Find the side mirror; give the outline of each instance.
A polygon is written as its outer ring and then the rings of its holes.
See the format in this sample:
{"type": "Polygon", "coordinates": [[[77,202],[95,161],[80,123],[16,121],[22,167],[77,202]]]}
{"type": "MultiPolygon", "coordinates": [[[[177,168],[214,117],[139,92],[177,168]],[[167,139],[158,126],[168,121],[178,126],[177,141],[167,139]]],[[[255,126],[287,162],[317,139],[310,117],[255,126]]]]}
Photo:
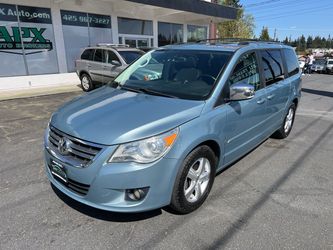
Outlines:
{"type": "Polygon", "coordinates": [[[116,60],[112,60],[111,62],[111,66],[112,65],[117,67],[122,65],[121,64],[120,62],[116,60]]]}
{"type": "Polygon", "coordinates": [[[254,86],[251,85],[246,83],[236,83],[230,87],[230,101],[234,101],[245,100],[253,98],[253,97],[255,93],[254,86]]]}

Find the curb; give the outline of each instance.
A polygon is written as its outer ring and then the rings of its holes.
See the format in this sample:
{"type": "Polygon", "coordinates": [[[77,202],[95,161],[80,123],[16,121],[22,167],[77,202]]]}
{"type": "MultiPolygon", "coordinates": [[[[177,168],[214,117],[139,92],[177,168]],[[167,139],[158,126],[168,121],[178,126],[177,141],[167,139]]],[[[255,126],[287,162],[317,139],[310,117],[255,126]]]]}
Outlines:
{"type": "Polygon", "coordinates": [[[23,98],[35,97],[40,96],[57,94],[64,93],[81,91],[83,93],[82,89],[81,89],[80,85],[66,85],[68,86],[52,87],[39,87],[28,89],[14,90],[10,90],[2,91],[0,94],[0,101],[10,100],[14,99],[23,98]]]}

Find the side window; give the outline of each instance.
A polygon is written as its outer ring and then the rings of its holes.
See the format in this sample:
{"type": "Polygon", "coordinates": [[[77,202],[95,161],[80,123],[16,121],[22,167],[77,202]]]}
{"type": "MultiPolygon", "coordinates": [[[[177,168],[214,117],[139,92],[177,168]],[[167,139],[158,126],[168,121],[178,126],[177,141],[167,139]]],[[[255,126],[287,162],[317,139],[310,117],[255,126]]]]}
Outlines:
{"type": "Polygon", "coordinates": [[[120,62],[119,58],[117,56],[113,51],[107,50],[108,51],[104,51],[108,54],[107,61],[109,63],[113,62],[111,61],[114,60],[118,61],[120,62]]]}
{"type": "Polygon", "coordinates": [[[285,57],[287,67],[288,75],[289,76],[295,75],[295,74],[299,73],[299,65],[298,60],[294,51],[295,50],[289,49],[283,49],[285,57]]]}
{"type": "Polygon", "coordinates": [[[261,54],[262,61],[263,65],[264,77],[266,83],[266,87],[281,80],[285,78],[284,77],[283,63],[280,50],[265,50],[260,52],[261,54]]]}
{"type": "Polygon", "coordinates": [[[230,86],[237,83],[246,83],[254,86],[257,91],[260,87],[259,70],[255,52],[251,52],[242,56],[239,60],[229,79],[229,86],[230,86]]]}
{"type": "Polygon", "coordinates": [[[105,59],[104,54],[102,49],[96,49],[94,56],[94,61],[99,62],[105,62],[105,59]]]}
{"type": "Polygon", "coordinates": [[[82,53],[81,58],[83,60],[91,60],[93,59],[94,49],[87,49],[82,53]]]}

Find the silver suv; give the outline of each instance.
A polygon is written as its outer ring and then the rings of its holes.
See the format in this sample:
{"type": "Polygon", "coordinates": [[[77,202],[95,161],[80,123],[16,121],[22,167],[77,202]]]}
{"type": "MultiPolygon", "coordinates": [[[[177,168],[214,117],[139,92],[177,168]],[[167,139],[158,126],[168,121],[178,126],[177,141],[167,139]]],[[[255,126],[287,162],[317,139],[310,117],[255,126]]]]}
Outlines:
{"type": "Polygon", "coordinates": [[[326,73],[330,74],[333,73],[333,59],[331,58],[329,59],[327,59],[326,66],[326,73]]]}
{"type": "Polygon", "coordinates": [[[106,44],[99,44],[98,46],[85,48],[81,54],[80,59],[76,60],[76,72],[79,77],[81,81],[81,85],[83,90],[87,92],[93,89],[98,85],[104,84],[109,82],[115,78],[119,73],[135,60],[145,53],[138,49],[134,48],[130,48],[126,45],[106,44]]]}

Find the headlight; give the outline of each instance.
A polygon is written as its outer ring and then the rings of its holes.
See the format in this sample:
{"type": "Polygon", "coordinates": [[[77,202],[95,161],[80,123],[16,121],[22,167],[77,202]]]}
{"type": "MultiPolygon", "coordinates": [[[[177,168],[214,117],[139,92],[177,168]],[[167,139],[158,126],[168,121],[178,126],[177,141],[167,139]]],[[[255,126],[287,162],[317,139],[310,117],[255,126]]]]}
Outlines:
{"type": "Polygon", "coordinates": [[[112,156],[109,160],[109,162],[126,162],[149,163],[155,161],[165,155],[169,151],[177,137],[179,129],[177,128],[162,134],[145,139],[124,144],[119,145],[112,156]]]}

